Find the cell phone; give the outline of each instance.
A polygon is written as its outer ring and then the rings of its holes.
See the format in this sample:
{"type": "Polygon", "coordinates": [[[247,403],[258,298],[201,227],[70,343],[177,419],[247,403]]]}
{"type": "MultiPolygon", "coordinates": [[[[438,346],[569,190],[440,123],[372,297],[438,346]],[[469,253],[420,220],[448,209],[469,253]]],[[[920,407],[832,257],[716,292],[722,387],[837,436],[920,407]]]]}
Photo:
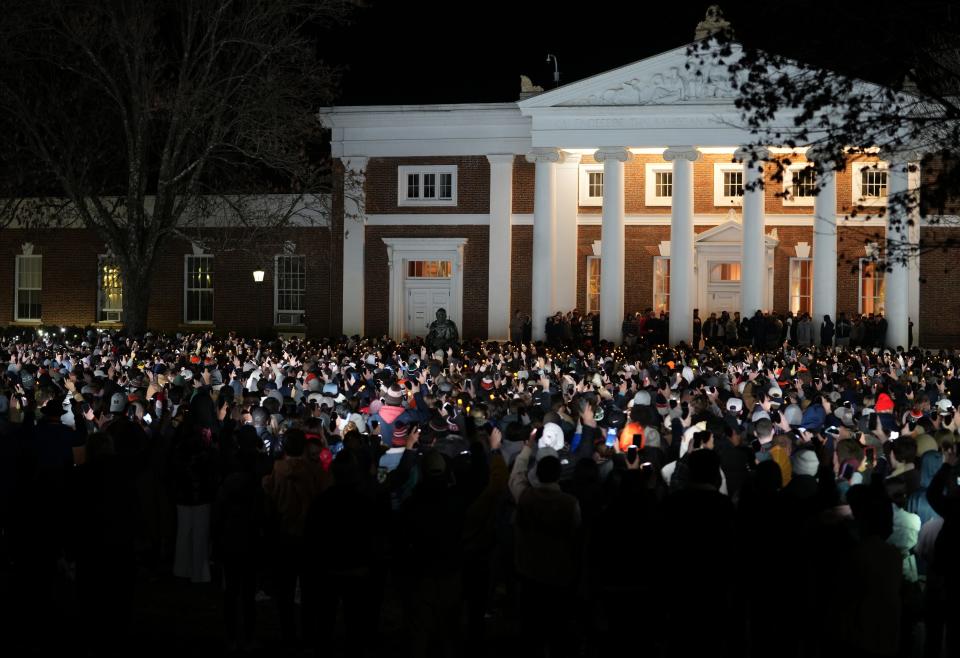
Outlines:
{"type": "Polygon", "coordinates": [[[627,461],[631,464],[635,463],[638,458],[638,448],[636,445],[632,445],[627,448],[626,457],[627,461]]]}
{"type": "Polygon", "coordinates": [[[86,402],[83,402],[80,404],[80,408],[83,414],[87,414],[91,409],[90,405],[86,402]]]}
{"type": "Polygon", "coordinates": [[[848,480],[851,478],[856,471],[852,463],[847,463],[843,465],[843,466],[839,475],[839,479],[848,480]]]}
{"type": "Polygon", "coordinates": [[[643,439],[642,435],[638,433],[634,433],[632,440],[632,447],[638,447],[642,445],[643,439]]]}
{"type": "Polygon", "coordinates": [[[606,436],[606,447],[612,447],[615,445],[617,436],[616,429],[612,427],[608,428],[606,436]]]}
{"type": "Polygon", "coordinates": [[[896,431],[891,431],[889,435],[889,439],[891,440],[895,440],[899,438],[900,436],[900,432],[896,431]]]}

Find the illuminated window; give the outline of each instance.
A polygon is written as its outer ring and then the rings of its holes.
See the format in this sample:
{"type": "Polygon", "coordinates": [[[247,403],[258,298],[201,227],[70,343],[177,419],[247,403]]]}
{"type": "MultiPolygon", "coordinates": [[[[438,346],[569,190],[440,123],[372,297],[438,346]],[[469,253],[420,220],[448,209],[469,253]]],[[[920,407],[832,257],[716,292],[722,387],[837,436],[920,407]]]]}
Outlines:
{"type": "Polygon", "coordinates": [[[285,325],[302,324],[305,311],[306,277],[305,266],[305,256],[289,255],[283,255],[275,257],[275,320],[276,324],[285,325]]]}
{"type": "Polygon", "coordinates": [[[669,292],[670,288],[670,259],[667,257],[658,256],[654,258],[654,266],[653,289],[654,293],[653,308],[656,313],[665,312],[669,312],[670,302],[669,292]]]}
{"type": "Polygon", "coordinates": [[[451,261],[445,260],[412,260],[407,262],[407,278],[451,278],[452,274],[451,267],[451,261]]]}
{"type": "Polygon", "coordinates": [[[188,323],[213,323],[214,286],[213,272],[213,255],[187,255],[185,259],[185,273],[184,320],[188,323]]]}
{"type": "Polygon", "coordinates": [[[884,314],[885,283],[884,268],[876,262],[869,259],[860,259],[859,278],[860,279],[859,310],[861,314],[884,314]]]}
{"type": "Polygon", "coordinates": [[[599,256],[587,256],[587,280],[586,309],[588,313],[600,311],[600,305],[601,261],[599,256]]]}
{"type": "Polygon", "coordinates": [[[741,263],[719,263],[711,266],[710,273],[710,280],[714,282],[737,282],[741,280],[741,263]]]}
{"type": "Polygon", "coordinates": [[[120,322],[122,318],[122,281],[119,266],[105,255],[98,258],[98,322],[120,322]]]}
{"type": "Polygon", "coordinates": [[[16,259],[15,320],[22,322],[41,322],[42,264],[42,255],[18,255],[16,259]]]}
{"type": "Polygon", "coordinates": [[[812,312],[812,258],[791,258],[789,265],[789,310],[796,314],[812,312]]]}
{"type": "Polygon", "coordinates": [[[398,205],[411,205],[415,206],[432,205],[457,205],[456,190],[457,167],[453,165],[440,165],[438,166],[399,166],[398,171],[398,205]]]}
{"type": "Polygon", "coordinates": [[[602,206],[604,183],[604,178],[603,165],[597,164],[588,164],[579,166],[579,205],[584,206],[602,206]]]}

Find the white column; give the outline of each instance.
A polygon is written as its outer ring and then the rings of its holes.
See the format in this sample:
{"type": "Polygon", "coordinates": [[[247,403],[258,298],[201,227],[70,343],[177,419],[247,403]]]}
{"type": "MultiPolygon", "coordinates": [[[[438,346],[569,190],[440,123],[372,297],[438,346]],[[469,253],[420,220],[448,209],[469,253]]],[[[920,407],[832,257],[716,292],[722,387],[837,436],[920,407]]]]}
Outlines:
{"type": "Polygon", "coordinates": [[[365,276],[365,171],[369,159],[365,157],[344,157],[340,159],[344,166],[344,223],[342,305],[342,332],[348,336],[364,334],[365,290],[364,284],[365,276]]]}
{"type": "Polygon", "coordinates": [[[888,327],[886,337],[887,346],[908,346],[910,303],[909,295],[910,287],[909,261],[915,256],[911,253],[909,222],[919,220],[915,202],[911,196],[917,192],[910,185],[910,166],[917,167],[918,155],[898,153],[889,156],[888,185],[888,198],[886,232],[885,315],[888,327]]]}
{"type": "MultiPolygon", "coordinates": [[[[832,169],[826,169],[828,160],[824,157],[825,169],[820,175],[818,183],[820,189],[815,199],[813,237],[813,278],[812,305],[813,325],[816,329],[813,338],[816,343],[820,342],[819,326],[823,321],[823,316],[828,314],[835,323],[837,316],[837,287],[838,265],[837,236],[837,192],[835,175],[832,169]]],[[[817,160],[817,152],[807,152],[807,160],[817,160]]]]}
{"type": "Polygon", "coordinates": [[[544,339],[546,318],[556,311],[554,296],[556,213],[556,164],[562,160],[561,150],[554,148],[536,148],[526,155],[527,161],[536,163],[535,176],[533,245],[532,264],[532,337],[535,341],[544,339]]]}
{"type": "Polygon", "coordinates": [[[512,237],[511,216],[512,210],[513,154],[492,154],[487,156],[490,165],[489,236],[488,252],[489,256],[488,275],[488,325],[487,334],[490,339],[510,339],[509,325],[512,314],[511,301],[511,263],[512,237]]]}
{"type": "Polygon", "coordinates": [[[569,311],[575,308],[577,303],[577,272],[578,262],[577,253],[578,235],[577,218],[579,206],[579,166],[581,159],[580,154],[564,152],[562,162],[556,166],[556,247],[555,256],[556,260],[555,275],[555,310],[569,311]]]}
{"type": "MultiPolygon", "coordinates": [[[[914,203],[910,210],[911,221],[908,230],[908,238],[911,256],[908,266],[908,297],[909,317],[913,322],[913,345],[920,345],[920,256],[919,247],[921,228],[921,221],[918,203],[914,203]]],[[[918,195],[921,181],[921,174],[919,163],[915,163],[913,170],[908,173],[908,187],[913,193],[918,195]]],[[[920,199],[917,195],[914,199],[920,199]]]]}
{"type": "Polygon", "coordinates": [[[624,163],[632,158],[630,151],[623,147],[601,147],[595,154],[596,161],[604,164],[601,242],[600,326],[600,339],[620,343],[624,308],[625,240],[625,178],[624,163]]]}
{"type": "Polygon", "coordinates": [[[675,345],[682,341],[690,344],[692,340],[692,327],[693,309],[696,304],[696,285],[694,273],[694,184],[693,163],[701,158],[701,154],[694,146],[675,146],[667,149],[662,156],[665,160],[673,163],[672,177],[673,187],[670,236],[670,300],[669,343],[675,345]]]}
{"type": "Polygon", "coordinates": [[[741,268],[741,313],[743,317],[752,317],[758,309],[763,311],[766,306],[766,287],[768,275],[766,263],[764,189],[762,185],[764,160],[769,157],[766,149],[751,150],[742,148],[737,150],[735,158],[744,162],[744,191],[742,211],[743,219],[743,238],[741,268]],[[754,154],[757,159],[751,165],[750,161],[754,154]]]}

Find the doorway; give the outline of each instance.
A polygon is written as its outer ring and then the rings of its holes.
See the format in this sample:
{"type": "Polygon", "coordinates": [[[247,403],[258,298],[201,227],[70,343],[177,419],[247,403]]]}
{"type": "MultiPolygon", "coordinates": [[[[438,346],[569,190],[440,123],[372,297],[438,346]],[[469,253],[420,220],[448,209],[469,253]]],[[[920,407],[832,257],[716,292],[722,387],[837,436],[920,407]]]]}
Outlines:
{"type": "Polygon", "coordinates": [[[448,318],[455,322],[462,333],[463,253],[467,238],[382,238],[387,247],[390,279],[389,331],[392,338],[425,337],[438,309],[442,308],[446,310],[448,318]]]}

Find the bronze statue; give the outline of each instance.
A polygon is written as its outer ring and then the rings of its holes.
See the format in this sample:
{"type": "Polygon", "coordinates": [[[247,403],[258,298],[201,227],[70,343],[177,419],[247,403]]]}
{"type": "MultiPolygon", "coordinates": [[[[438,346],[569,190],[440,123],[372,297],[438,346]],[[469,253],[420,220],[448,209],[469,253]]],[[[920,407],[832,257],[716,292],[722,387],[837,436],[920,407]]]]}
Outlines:
{"type": "Polygon", "coordinates": [[[445,309],[441,308],[436,311],[436,320],[430,324],[428,333],[425,340],[428,348],[431,352],[438,350],[446,351],[448,348],[456,346],[459,341],[459,334],[455,323],[447,318],[445,309]]]}

